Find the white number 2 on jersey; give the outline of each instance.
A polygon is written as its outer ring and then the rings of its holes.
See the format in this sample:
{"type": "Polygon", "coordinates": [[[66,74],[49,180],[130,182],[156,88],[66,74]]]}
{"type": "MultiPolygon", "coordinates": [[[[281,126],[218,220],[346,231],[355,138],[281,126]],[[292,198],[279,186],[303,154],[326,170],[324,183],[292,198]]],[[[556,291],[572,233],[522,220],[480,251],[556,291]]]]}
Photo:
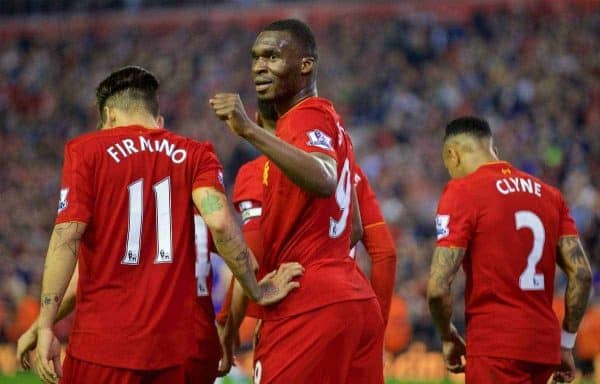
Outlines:
{"type": "Polygon", "coordinates": [[[342,212],[339,220],[335,220],[332,216],[330,219],[330,223],[329,236],[332,238],[336,238],[340,236],[346,228],[349,214],[349,209],[351,201],[351,183],[350,164],[348,159],[346,159],[343,166],[338,182],[335,193],[336,202],[342,212]]]}
{"type": "MultiPolygon", "coordinates": [[[[171,219],[170,178],[168,177],[153,185],[156,202],[156,211],[157,253],[155,259],[155,263],[170,263],[173,261],[172,252],[171,219]]],[[[122,260],[122,264],[131,265],[138,265],[140,257],[141,238],[141,234],[143,218],[143,179],[139,179],[128,186],[129,198],[129,214],[127,240],[125,255],[122,260]]]]}
{"type": "Polygon", "coordinates": [[[533,234],[533,245],[527,259],[527,266],[520,276],[519,281],[519,285],[522,290],[531,291],[544,290],[544,275],[540,273],[536,273],[536,266],[542,258],[545,239],[545,230],[542,222],[536,214],[530,211],[519,211],[515,213],[516,229],[529,228],[533,234]]]}

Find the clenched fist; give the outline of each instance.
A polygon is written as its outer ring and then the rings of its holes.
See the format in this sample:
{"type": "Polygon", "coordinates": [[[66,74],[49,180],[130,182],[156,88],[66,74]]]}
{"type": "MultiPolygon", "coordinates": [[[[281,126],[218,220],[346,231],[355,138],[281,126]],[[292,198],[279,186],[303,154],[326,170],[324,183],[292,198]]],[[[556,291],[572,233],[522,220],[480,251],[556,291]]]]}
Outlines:
{"type": "Polygon", "coordinates": [[[219,93],[209,100],[209,102],[218,118],[226,122],[230,129],[240,136],[245,137],[249,130],[251,130],[254,125],[247,115],[243,104],[238,93],[219,93]]]}

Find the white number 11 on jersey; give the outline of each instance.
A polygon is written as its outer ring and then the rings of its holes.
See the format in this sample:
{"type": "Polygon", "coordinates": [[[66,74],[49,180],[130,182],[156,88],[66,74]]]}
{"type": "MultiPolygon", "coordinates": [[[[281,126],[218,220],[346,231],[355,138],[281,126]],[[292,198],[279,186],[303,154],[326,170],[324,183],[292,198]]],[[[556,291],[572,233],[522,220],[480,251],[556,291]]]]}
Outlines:
{"type": "MultiPolygon", "coordinates": [[[[171,222],[171,207],[170,184],[170,178],[168,177],[153,185],[156,203],[156,223],[157,253],[155,259],[155,263],[169,263],[173,262],[172,251],[171,222]]],[[[131,265],[138,265],[140,258],[141,236],[143,217],[143,179],[139,179],[128,186],[129,198],[129,211],[128,228],[126,248],[125,254],[122,260],[122,264],[131,265]]]]}

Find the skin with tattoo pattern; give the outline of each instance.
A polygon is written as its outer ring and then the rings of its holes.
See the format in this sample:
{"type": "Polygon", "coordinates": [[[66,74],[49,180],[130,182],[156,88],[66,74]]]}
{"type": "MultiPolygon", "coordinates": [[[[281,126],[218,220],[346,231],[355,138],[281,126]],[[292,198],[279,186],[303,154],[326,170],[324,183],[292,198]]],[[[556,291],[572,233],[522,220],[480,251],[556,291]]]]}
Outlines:
{"type": "MultiPolygon", "coordinates": [[[[427,290],[429,308],[435,325],[441,335],[443,356],[447,369],[452,372],[464,372],[465,366],[466,344],[451,321],[453,309],[451,287],[458,271],[468,254],[470,264],[465,269],[467,281],[467,299],[469,295],[469,284],[474,284],[475,262],[471,244],[479,233],[487,233],[487,242],[477,238],[478,244],[491,242],[496,234],[486,227],[482,229],[480,219],[468,219],[479,214],[464,208],[470,204],[476,205],[475,198],[469,197],[459,202],[453,200],[440,209],[436,223],[438,238],[438,244],[433,253],[427,290]],[[459,234],[463,228],[469,228],[467,240],[463,241],[459,234]],[[468,218],[452,226],[457,216],[468,218]]],[[[591,285],[591,269],[567,209],[557,203],[552,209],[559,205],[560,215],[549,215],[546,224],[535,214],[530,212],[531,205],[520,208],[518,213],[528,215],[525,224],[520,226],[518,216],[510,216],[511,223],[494,223],[496,231],[503,224],[513,232],[515,224],[512,220],[517,220],[517,230],[524,227],[537,232],[536,238],[547,242],[551,241],[548,252],[540,246],[540,255],[534,266],[527,258],[527,268],[533,265],[533,271],[529,275],[521,269],[513,276],[500,276],[503,281],[514,281],[516,292],[542,291],[547,292],[552,289],[554,270],[554,262],[565,272],[568,280],[565,297],[565,317],[561,328],[567,333],[576,333],[587,306],[591,285]],[[553,228],[558,226],[552,219],[561,216],[561,236],[552,239],[549,234],[545,234],[544,227],[553,228]],[[544,291],[544,275],[539,272],[542,268],[547,272],[546,291],[544,291]],[[542,263],[542,256],[553,262],[542,263]],[[522,280],[530,284],[522,286],[522,280]]],[[[443,161],[450,175],[454,180],[469,180],[472,189],[481,188],[482,183],[474,185],[474,173],[484,175],[481,170],[485,168],[490,176],[494,166],[498,167],[499,178],[514,174],[515,181],[518,172],[507,163],[499,161],[487,123],[480,119],[467,117],[454,120],[447,126],[443,149],[443,161]]],[[[571,348],[561,347],[560,352],[560,365],[554,372],[554,381],[569,382],[574,379],[575,369],[571,348]]],[[[515,195],[519,193],[536,195],[525,188],[502,189],[501,180],[491,193],[501,193],[496,196],[485,196],[501,204],[519,204],[505,196],[521,196],[520,199],[526,199],[528,195],[515,195]]],[[[520,255],[520,241],[515,244],[506,244],[504,252],[520,255]]],[[[478,251],[482,260],[494,260],[492,254],[480,247],[478,251]]],[[[544,310],[552,314],[549,299],[547,306],[544,310]]],[[[498,274],[508,269],[491,269],[498,274]]],[[[545,192],[529,199],[541,198],[545,192]]],[[[519,173],[518,177],[528,177],[523,173],[519,173]]],[[[480,277],[477,284],[485,284],[480,277]]],[[[465,311],[469,310],[468,299],[465,311]]],[[[525,179],[520,186],[527,185],[525,179]]],[[[512,205],[505,205],[505,211],[512,205]]],[[[483,180],[488,176],[478,176],[483,180]]],[[[470,376],[467,370],[467,383],[470,376]]],[[[444,193],[450,189],[450,184],[444,193]]],[[[440,203],[441,208],[444,195],[440,203]]]]}
{"type": "MultiPolygon", "coordinates": [[[[76,307],[75,331],[69,341],[72,352],[78,359],[107,367],[119,367],[150,372],[163,367],[179,364],[189,355],[193,341],[192,317],[179,309],[189,308],[194,301],[193,271],[180,267],[194,256],[193,227],[184,225],[193,222],[193,208],[186,188],[173,189],[171,185],[183,184],[191,186],[193,203],[200,213],[216,244],[218,250],[247,294],[263,306],[278,302],[299,284],[290,280],[304,272],[299,263],[289,263],[256,282],[254,257],[244,242],[235,219],[230,211],[220,180],[221,167],[209,144],[192,141],[162,129],[164,120],[158,112],[157,94],[158,82],[150,72],[138,67],[126,67],[111,74],[99,86],[96,93],[100,115],[99,131],[73,139],[66,146],[62,189],[56,224],[52,233],[45,262],[41,298],[41,309],[37,324],[37,337],[28,338],[37,342],[35,369],[44,383],[56,383],[62,375],[60,360],[60,348],[52,329],[78,259],[85,260],[78,265],[83,270],[77,289],[84,292],[88,308],[105,300],[109,295],[116,298],[96,312],[76,307]],[[139,141],[149,142],[149,136],[160,137],[186,154],[179,164],[159,151],[136,150],[120,158],[111,153],[119,137],[129,144],[139,141]],[[157,215],[154,239],[141,235],[148,215],[157,215]],[[182,329],[173,332],[155,333],[151,340],[142,333],[164,328],[167,323],[182,324],[182,329]],[[108,219],[105,212],[120,203],[129,204],[129,210],[121,210],[108,219]],[[114,281],[126,275],[132,289],[110,291],[121,283],[114,281]],[[100,236],[98,228],[123,238],[122,243],[108,241],[109,236],[100,236]],[[156,210],[135,209],[139,199],[142,207],[147,200],[155,202],[156,210]],[[133,311],[125,311],[114,305],[119,302],[129,302],[133,311]],[[154,184],[154,193],[144,193],[143,182],[154,184]],[[156,307],[149,313],[143,309],[147,302],[156,302],[156,307]],[[109,167],[112,173],[108,183],[100,177],[109,167]],[[110,323],[117,323],[124,326],[107,334],[110,323]],[[110,167],[100,166],[98,161],[103,155],[108,159],[110,167]],[[93,349],[87,337],[102,341],[93,349]],[[114,190],[122,191],[110,201],[105,200],[114,190]],[[144,316],[154,316],[148,327],[140,326],[149,322],[144,316]],[[149,269],[138,269],[139,264],[152,265],[149,269]],[[143,166],[154,161],[161,166],[149,167],[143,166]],[[170,300],[174,291],[181,300],[170,300]],[[98,146],[88,145],[92,136],[98,146]],[[102,258],[92,253],[103,250],[102,258]],[[139,179],[128,178],[135,173],[139,179]],[[140,330],[127,333],[124,329],[140,330]]],[[[81,369],[68,370],[70,382],[83,382],[81,369]]],[[[28,348],[19,348],[21,358],[28,348]]]]}

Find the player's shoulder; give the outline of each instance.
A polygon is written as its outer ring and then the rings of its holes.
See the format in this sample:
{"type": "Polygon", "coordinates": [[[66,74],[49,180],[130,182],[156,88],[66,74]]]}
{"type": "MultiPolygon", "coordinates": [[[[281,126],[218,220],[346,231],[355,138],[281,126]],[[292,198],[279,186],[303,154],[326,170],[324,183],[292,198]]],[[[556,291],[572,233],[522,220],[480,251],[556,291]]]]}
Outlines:
{"type": "Polygon", "coordinates": [[[315,96],[306,99],[302,101],[295,106],[286,114],[288,119],[305,119],[308,117],[328,119],[335,121],[338,117],[332,103],[327,99],[315,96]]]}
{"type": "Polygon", "coordinates": [[[236,178],[245,178],[249,176],[252,176],[258,172],[262,172],[264,166],[267,159],[265,155],[261,155],[256,158],[245,163],[239,168],[238,173],[236,178]]]}
{"type": "Polygon", "coordinates": [[[177,147],[183,148],[189,153],[192,158],[199,159],[204,159],[207,157],[214,158],[218,159],[214,145],[210,142],[206,141],[202,141],[178,134],[173,132],[167,131],[166,136],[167,140],[173,143],[176,143],[177,147]]]}
{"type": "Polygon", "coordinates": [[[257,158],[248,162],[241,166],[235,178],[233,190],[233,202],[236,203],[245,200],[249,200],[262,201],[262,175],[265,163],[267,159],[262,155],[257,158]]]}
{"type": "Polygon", "coordinates": [[[97,131],[89,132],[81,134],[67,141],[66,146],[67,149],[73,149],[83,147],[97,142],[98,139],[105,136],[105,131],[99,130],[97,131]]]}
{"type": "Polygon", "coordinates": [[[201,150],[205,150],[214,152],[214,147],[212,143],[207,141],[202,141],[192,138],[170,131],[165,131],[166,136],[174,141],[177,141],[190,148],[193,148],[201,150]]]}
{"type": "Polygon", "coordinates": [[[517,169],[517,174],[522,177],[531,179],[535,183],[540,184],[542,192],[542,196],[546,194],[556,201],[562,201],[563,197],[561,191],[556,187],[527,172],[517,169]]]}
{"type": "Polygon", "coordinates": [[[467,177],[456,179],[452,179],[447,182],[443,189],[442,194],[445,195],[455,195],[460,196],[460,195],[468,192],[470,188],[471,183],[471,179],[467,177]]]}

